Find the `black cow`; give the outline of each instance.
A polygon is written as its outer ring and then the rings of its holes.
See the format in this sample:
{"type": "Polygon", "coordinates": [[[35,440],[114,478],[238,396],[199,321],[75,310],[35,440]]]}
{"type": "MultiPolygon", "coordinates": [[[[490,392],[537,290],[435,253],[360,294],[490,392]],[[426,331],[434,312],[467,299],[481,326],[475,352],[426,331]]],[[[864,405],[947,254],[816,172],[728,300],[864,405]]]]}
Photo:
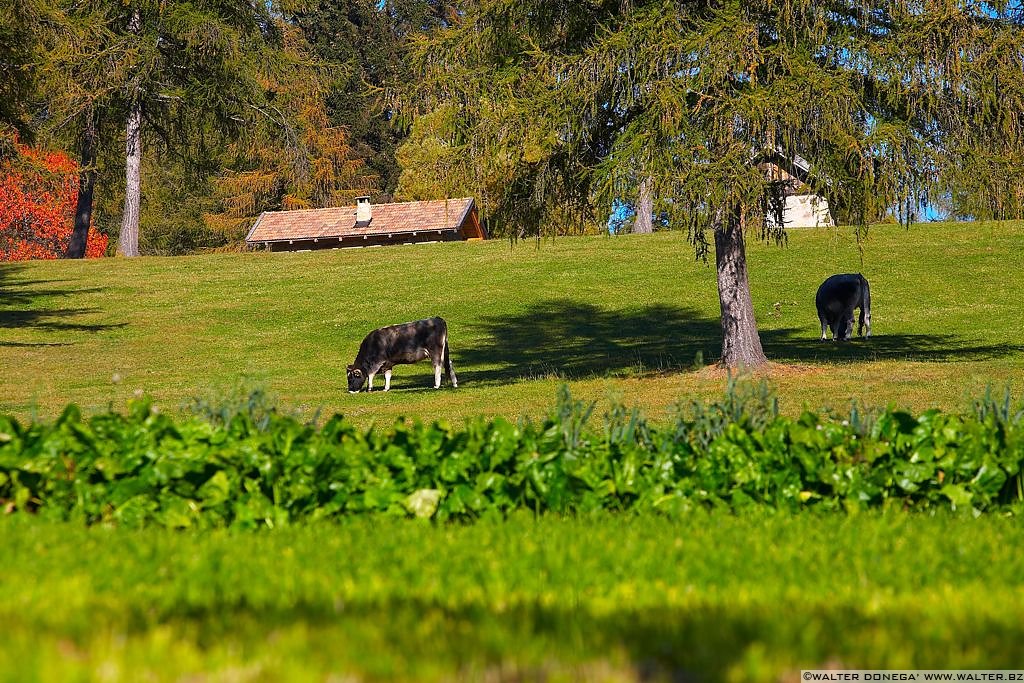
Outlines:
{"type": "Polygon", "coordinates": [[[347,367],[348,388],[351,393],[357,393],[362,387],[364,382],[368,382],[368,391],[372,391],[373,380],[376,373],[383,371],[385,378],[385,391],[389,391],[392,366],[399,364],[411,364],[428,358],[432,361],[435,377],[435,389],[441,386],[442,365],[453,387],[457,387],[457,379],[451,363],[447,338],[447,325],[444,319],[436,317],[422,320],[379,328],[368,334],[362,342],[354,362],[347,367]]]}
{"type": "Polygon", "coordinates": [[[815,301],[818,315],[822,327],[821,340],[827,340],[826,330],[831,327],[834,339],[847,342],[852,335],[854,309],[860,307],[858,334],[867,337],[871,336],[870,290],[868,282],[860,273],[833,275],[825,280],[818,288],[815,301]]]}

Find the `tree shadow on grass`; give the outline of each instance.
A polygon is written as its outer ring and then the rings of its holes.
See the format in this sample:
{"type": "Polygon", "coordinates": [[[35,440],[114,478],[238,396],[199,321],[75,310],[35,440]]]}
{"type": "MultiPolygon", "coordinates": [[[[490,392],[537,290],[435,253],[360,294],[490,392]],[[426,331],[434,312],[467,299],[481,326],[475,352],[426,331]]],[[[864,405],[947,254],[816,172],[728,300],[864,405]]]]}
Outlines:
{"type": "Polygon", "coordinates": [[[4,341],[0,340],[0,347],[19,348],[59,347],[68,346],[73,345],[68,342],[40,342],[36,343],[12,342],[4,341]]]}
{"type": "MultiPolygon", "coordinates": [[[[533,305],[522,314],[493,316],[470,328],[484,339],[471,348],[460,347],[456,336],[452,342],[453,361],[460,381],[482,384],[548,377],[569,379],[624,375],[643,376],[692,368],[718,361],[721,350],[721,329],[719,320],[706,317],[687,307],[660,305],[624,310],[606,310],[594,305],[566,300],[552,300],[533,305]]],[[[1002,343],[992,344],[948,334],[887,334],[841,343],[819,341],[816,320],[805,328],[786,328],[761,331],[762,344],[769,360],[785,363],[855,363],[889,359],[940,362],[993,359],[1024,353],[1024,346],[1002,343]]],[[[448,321],[457,329],[458,321],[448,321]]]]}
{"type": "Polygon", "coordinates": [[[460,379],[480,383],[547,377],[574,378],[621,374],[647,374],[688,367],[714,360],[720,353],[720,322],[701,317],[690,308],[659,305],[623,311],[610,311],[594,305],[566,300],[554,300],[536,304],[520,315],[487,317],[473,329],[484,340],[471,348],[459,347],[457,339],[453,340],[453,355],[457,371],[461,367],[460,379]]]}
{"type": "MultiPolygon", "coordinates": [[[[67,282],[59,280],[45,280],[20,278],[19,274],[26,270],[22,264],[0,264],[0,329],[35,329],[47,332],[99,332],[124,327],[126,323],[90,323],[74,322],[73,318],[99,312],[98,308],[38,306],[41,302],[57,298],[65,299],[79,295],[105,291],[103,287],[76,288],[53,286],[67,282]]],[[[57,342],[29,343],[0,340],[0,346],[17,347],[66,345],[68,342],[57,342]]]]}
{"type": "Polygon", "coordinates": [[[902,360],[941,363],[998,359],[1014,355],[1024,354],[1024,345],[1004,343],[992,343],[951,334],[878,334],[867,339],[856,337],[848,342],[820,341],[817,329],[783,328],[761,332],[762,345],[767,356],[772,360],[783,362],[816,363],[852,363],[885,360],[902,360]]]}

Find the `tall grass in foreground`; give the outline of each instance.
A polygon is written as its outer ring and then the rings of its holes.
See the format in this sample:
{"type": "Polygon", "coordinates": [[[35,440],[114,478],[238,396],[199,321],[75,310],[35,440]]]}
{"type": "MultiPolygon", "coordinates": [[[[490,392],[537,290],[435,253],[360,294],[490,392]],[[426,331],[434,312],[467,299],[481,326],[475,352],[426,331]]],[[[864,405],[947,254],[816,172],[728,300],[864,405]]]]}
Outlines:
{"type": "Polygon", "coordinates": [[[1024,528],[1013,518],[896,512],[847,515],[767,513],[762,510],[739,514],[693,512],[676,516],[598,513],[574,518],[517,514],[502,522],[444,525],[375,516],[253,532],[236,530],[184,531],[87,527],[17,515],[0,518],[1,591],[0,681],[136,680],[669,681],[790,681],[801,668],[840,666],[855,668],[1018,668],[1024,605],[1024,528]]]}

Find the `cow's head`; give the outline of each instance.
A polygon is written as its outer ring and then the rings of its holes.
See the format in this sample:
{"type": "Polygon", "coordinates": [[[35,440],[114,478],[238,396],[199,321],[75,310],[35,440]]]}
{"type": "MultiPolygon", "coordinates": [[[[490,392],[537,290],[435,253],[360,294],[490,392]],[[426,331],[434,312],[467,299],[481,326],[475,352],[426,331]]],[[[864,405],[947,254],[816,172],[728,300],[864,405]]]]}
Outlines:
{"type": "Polygon", "coordinates": [[[357,368],[353,365],[349,365],[347,368],[347,376],[348,386],[350,393],[357,393],[361,389],[367,378],[365,373],[361,369],[357,368]]]}

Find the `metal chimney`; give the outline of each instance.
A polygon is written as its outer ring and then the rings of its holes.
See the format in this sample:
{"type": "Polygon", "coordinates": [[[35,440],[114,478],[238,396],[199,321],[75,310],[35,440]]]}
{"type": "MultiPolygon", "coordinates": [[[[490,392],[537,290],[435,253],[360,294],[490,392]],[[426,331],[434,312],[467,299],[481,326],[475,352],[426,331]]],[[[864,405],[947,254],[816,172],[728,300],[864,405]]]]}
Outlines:
{"type": "Polygon", "coordinates": [[[356,197],[356,225],[362,227],[368,225],[372,219],[372,207],[369,196],[356,197]]]}

